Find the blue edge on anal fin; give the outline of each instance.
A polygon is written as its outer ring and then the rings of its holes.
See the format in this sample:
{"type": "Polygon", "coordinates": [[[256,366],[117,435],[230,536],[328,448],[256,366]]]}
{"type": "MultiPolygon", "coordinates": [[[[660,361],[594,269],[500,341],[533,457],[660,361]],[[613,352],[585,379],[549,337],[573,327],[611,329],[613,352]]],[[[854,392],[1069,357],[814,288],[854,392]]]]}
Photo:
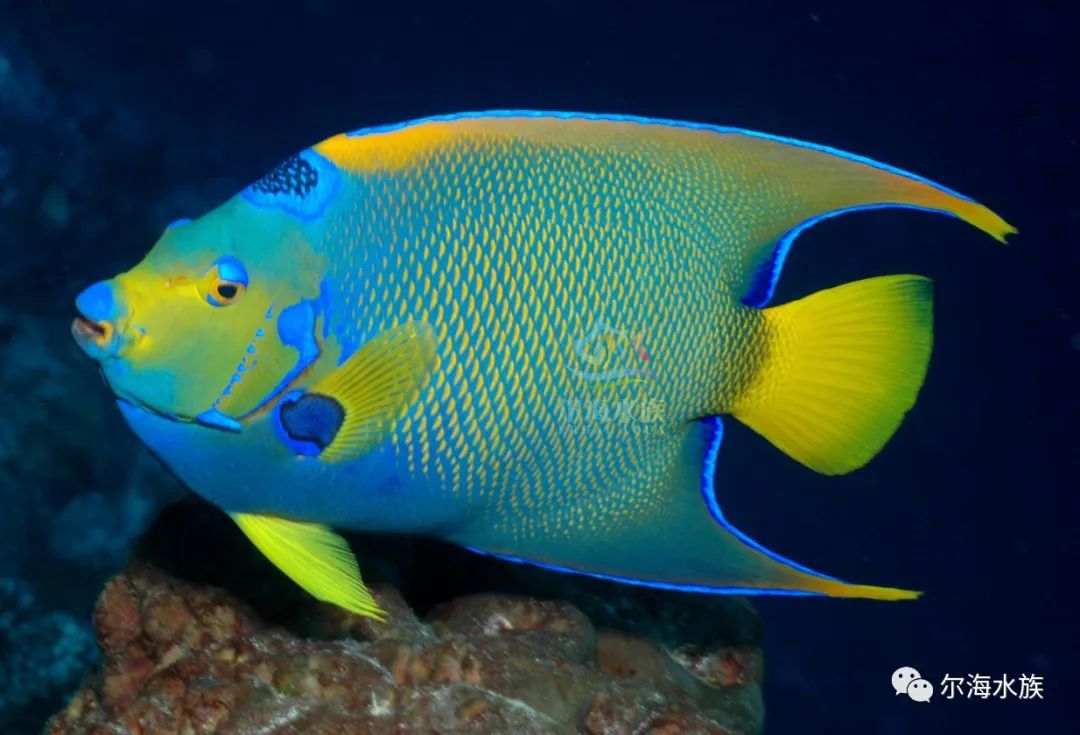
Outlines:
{"type": "MultiPolygon", "coordinates": [[[[723,594],[820,597],[824,594],[812,591],[745,587],[715,587],[700,585],[684,585],[591,572],[570,567],[535,561],[519,557],[492,552],[472,547],[464,547],[471,552],[514,563],[538,567],[552,571],[579,575],[631,585],[674,591],[710,594],[723,594]]],[[[725,517],[715,496],[714,477],[717,456],[723,438],[723,425],[720,417],[714,416],[703,420],[712,434],[709,438],[701,480],[701,493],[711,515],[723,528],[749,547],[781,563],[804,573],[824,579],[836,581],[836,578],[812,570],[764,547],[731,525],[725,517]]]]}

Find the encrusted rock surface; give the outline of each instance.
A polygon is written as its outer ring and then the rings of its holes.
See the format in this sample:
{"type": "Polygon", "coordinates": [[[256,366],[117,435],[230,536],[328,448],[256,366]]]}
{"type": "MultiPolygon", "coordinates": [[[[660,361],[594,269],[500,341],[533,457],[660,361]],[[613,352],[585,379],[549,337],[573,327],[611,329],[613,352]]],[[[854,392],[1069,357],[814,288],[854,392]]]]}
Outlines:
{"type": "Polygon", "coordinates": [[[46,727],[50,735],[104,734],[230,733],[259,735],[363,733],[626,733],[747,735],[761,731],[760,652],[755,646],[668,649],[636,634],[596,628],[586,615],[569,603],[506,595],[468,595],[437,605],[420,619],[392,586],[375,587],[376,596],[391,616],[386,624],[354,617],[328,606],[310,605],[301,624],[288,628],[263,622],[246,604],[219,588],[180,580],[144,562],[138,562],[108,583],[97,604],[94,624],[103,662],[69,703],[46,727]]]}

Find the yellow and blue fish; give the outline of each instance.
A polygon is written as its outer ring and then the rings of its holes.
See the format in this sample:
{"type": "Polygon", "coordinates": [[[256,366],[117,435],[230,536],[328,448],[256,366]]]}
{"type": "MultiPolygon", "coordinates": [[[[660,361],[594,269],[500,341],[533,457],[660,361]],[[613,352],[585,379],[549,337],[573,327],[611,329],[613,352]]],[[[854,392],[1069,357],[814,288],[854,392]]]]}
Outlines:
{"type": "Polygon", "coordinates": [[[845,474],[869,462],[895,432],[922,385],[932,344],[931,283],[916,275],[884,276],[838,286],[787,304],[769,305],[789,249],[800,232],[824,218],[864,208],[906,207],[954,215],[1001,241],[1015,230],[989,209],[951,190],[895,168],[826,147],[738,129],[622,116],[509,111],[445,116],[335,136],[297,154],[210,213],[171,224],[138,266],[79,294],[73,336],[100,367],[133,431],[192,489],[229,513],[256,546],[310,594],[362,614],[382,617],[338,528],[431,535],[492,555],[631,583],[702,592],[777,593],[904,600],[917,592],[842,582],[771,552],[730,525],[714,497],[713,476],[725,414],[747,424],[793,459],[822,474],[845,474]]]}

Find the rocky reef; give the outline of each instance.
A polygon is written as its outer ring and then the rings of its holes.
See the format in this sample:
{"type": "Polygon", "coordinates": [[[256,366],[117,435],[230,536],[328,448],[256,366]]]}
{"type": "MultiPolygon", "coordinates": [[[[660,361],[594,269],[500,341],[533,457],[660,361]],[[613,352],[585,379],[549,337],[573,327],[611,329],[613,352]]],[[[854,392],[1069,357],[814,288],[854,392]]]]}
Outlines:
{"type": "MultiPolygon", "coordinates": [[[[601,582],[519,570],[440,547],[437,553],[413,549],[414,576],[400,579],[402,589],[380,582],[372,587],[390,617],[386,624],[360,618],[299,595],[206,509],[193,503],[166,513],[147,536],[135,562],[108,583],[98,601],[93,621],[102,660],[69,703],[46,727],[50,735],[114,733],[316,734],[357,733],[626,733],[750,735],[762,729],[760,626],[750,606],[738,598],[708,599],[643,591],[638,593],[601,582]],[[501,589],[537,588],[552,583],[575,603],[512,593],[469,593],[427,606],[423,598],[442,595],[427,579],[436,571],[445,587],[492,586],[501,589]],[[216,540],[214,553],[191,550],[190,558],[179,561],[176,552],[197,534],[216,540]],[[436,557],[448,564],[441,572],[433,567],[436,557]],[[217,567],[203,565],[211,556],[220,559],[217,567]]],[[[380,567],[378,548],[361,551],[362,558],[380,567]]]]}
{"type": "Polygon", "coordinates": [[[392,617],[385,625],[324,608],[306,621],[319,632],[311,639],[268,624],[235,597],[221,590],[182,582],[148,566],[137,564],[109,582],[98,603],[94,625],[104,661],[46,731],[54,735],[108,732],[157,733],[373,733],[408,732],[545,733],[682,733],[749,734],[761,730],[760,653],[754,646],[667,649],[639,636],[595,627],[581,611],[567,603],[504,595],[469,595],[435,607],[420,620],[392,587],[379,587],[376,596],[392,617]]]}

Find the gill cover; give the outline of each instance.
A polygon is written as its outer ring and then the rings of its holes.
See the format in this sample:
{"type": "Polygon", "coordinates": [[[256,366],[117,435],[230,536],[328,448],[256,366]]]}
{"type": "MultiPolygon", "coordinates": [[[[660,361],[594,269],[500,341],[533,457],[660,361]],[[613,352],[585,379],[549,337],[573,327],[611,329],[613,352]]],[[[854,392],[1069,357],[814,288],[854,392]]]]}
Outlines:
{"type": "Polygon", "coordinates": [[[299,221],[285,213],[255,207],[241,197],[236,197],[198,220],[171,225],[140,264],[109,282],[110,297],[123,319],[115,325],[119,348],[101,364],[107,379],[121,399],[180,420],[195,420],[218,429],[239,430],[239,421],[275,396],[323,351],[316,334],[327,314],[315,306],[325,301],[321,292],[324,263],[313,254],[299,221]]]}

